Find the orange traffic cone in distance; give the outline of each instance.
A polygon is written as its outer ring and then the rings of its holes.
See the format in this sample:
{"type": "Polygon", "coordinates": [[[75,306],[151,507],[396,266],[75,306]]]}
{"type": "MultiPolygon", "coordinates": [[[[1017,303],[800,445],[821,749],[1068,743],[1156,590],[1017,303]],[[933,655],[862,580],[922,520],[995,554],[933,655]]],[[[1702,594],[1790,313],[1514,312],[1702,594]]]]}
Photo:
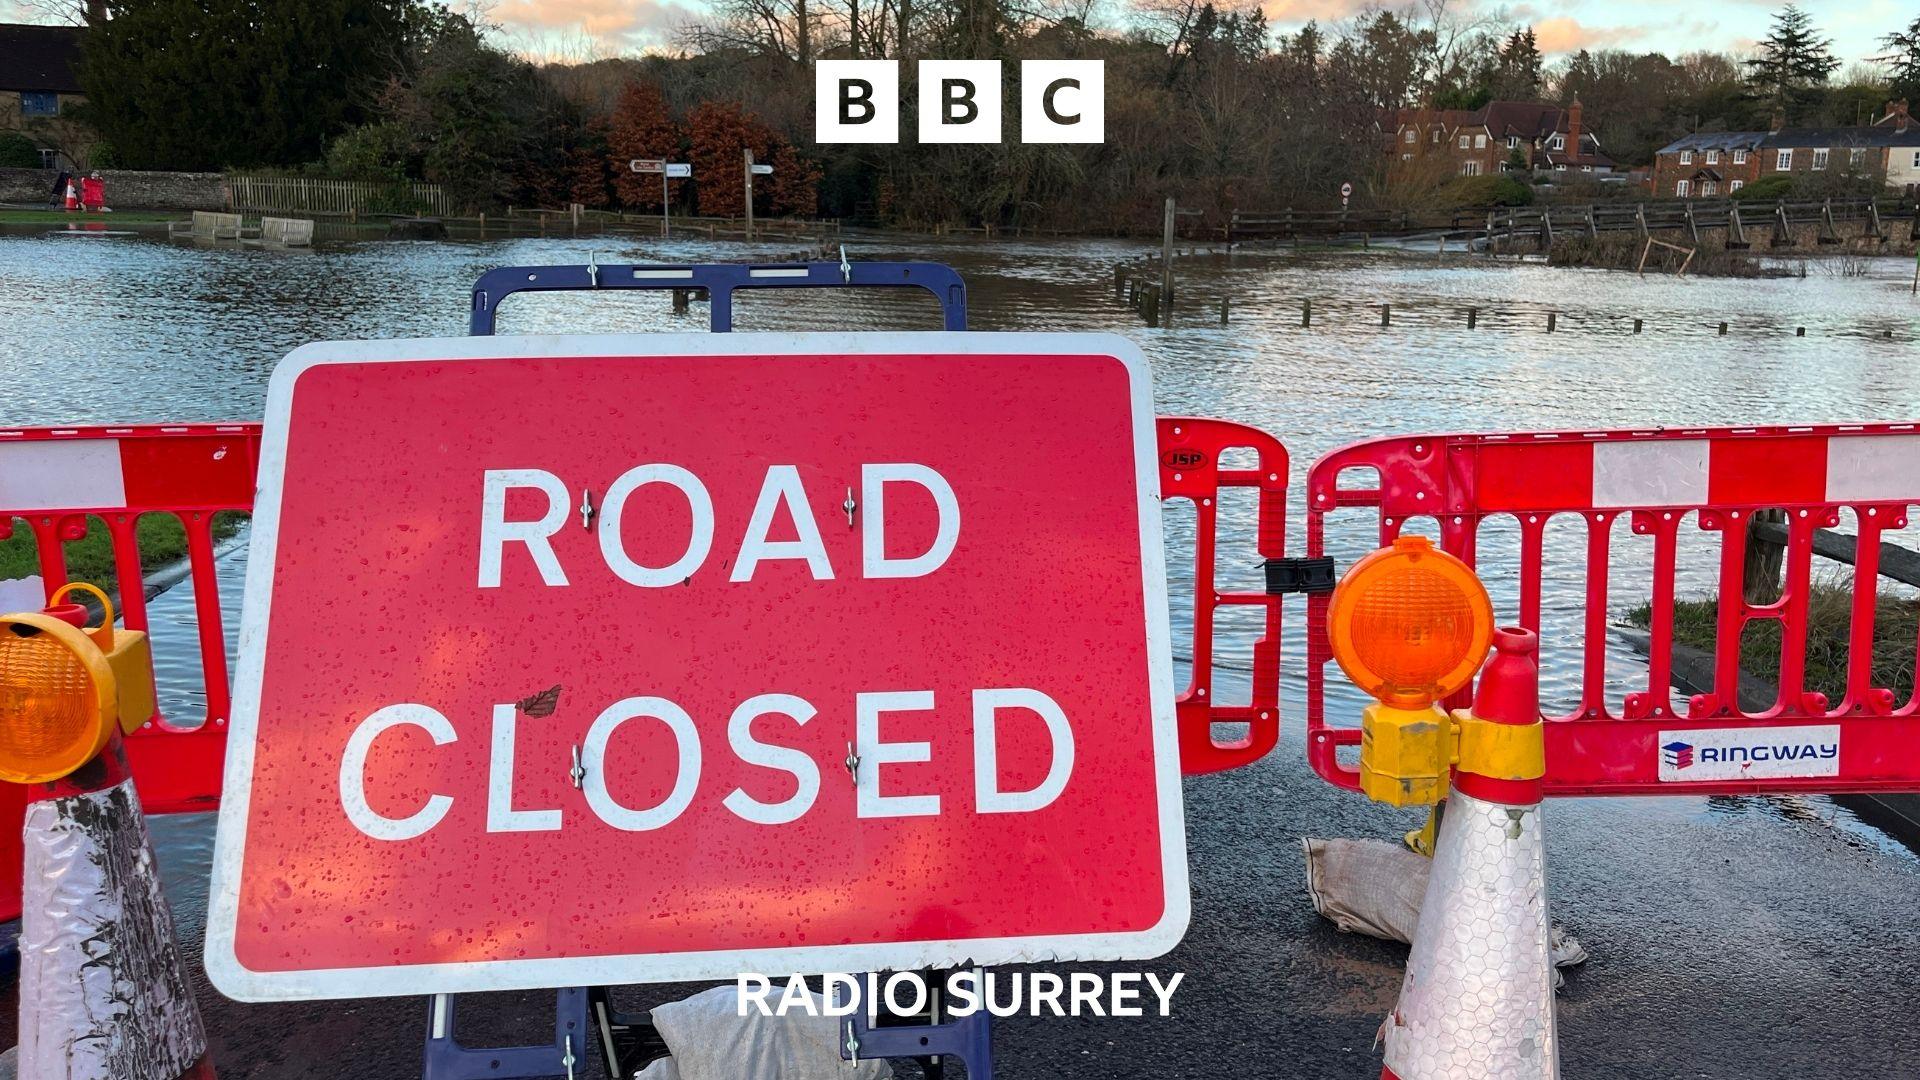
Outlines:
{"type": "Polygon", "coordinates": [[[1472,713],[1462,717],[1461,763],[1439,827],[1433,863],[1398,1004],[1386,1022],[1383,1078],[1398,1080],[1554,1080],[1559,1076],[1540,802],[1537,636],[1524,630],[1502,629],[1495,633],[1494,654],[1483,670],[1472,713]],[[1475,746],[1498,746],[1507,755],[1519,744],[1524,762],[1473,772],[1475,746]],[[1483,729],[1475,725],[1530,727],[1531,736],[1483,729]]]}

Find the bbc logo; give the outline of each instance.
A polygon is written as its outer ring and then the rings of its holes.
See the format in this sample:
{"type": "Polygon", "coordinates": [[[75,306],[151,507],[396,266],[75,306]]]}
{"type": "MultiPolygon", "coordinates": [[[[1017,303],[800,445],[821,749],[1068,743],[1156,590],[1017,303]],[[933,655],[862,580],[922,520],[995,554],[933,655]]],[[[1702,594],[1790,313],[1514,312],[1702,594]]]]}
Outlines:
{"type": "MultiPolygon", "coordinates": [[[[926,60],[918,62],[917,139],[922,144],[1000,143],[1003,136],[1002,60],[926,60]]],[[[1104,62],[1099,60],[1024,60],[1020,62],[1020,139],[1026,143],[1100,143],[1104,141],[1104,62]]],[[[816,143],[899,143],[899,62],[895,60],[832,60],[816,62],[816,143]]]]}

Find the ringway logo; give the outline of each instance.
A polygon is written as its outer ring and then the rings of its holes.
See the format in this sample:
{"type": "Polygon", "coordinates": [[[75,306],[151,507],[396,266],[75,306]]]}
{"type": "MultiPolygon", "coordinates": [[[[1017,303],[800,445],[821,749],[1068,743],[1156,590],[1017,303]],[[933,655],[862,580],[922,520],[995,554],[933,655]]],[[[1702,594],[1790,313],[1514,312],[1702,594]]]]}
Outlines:
{"type": "Polygon", "coordinates": [[[1659,733],[1659,779],[1663,781],[1696,781],[1732,779],[1839,776],[1840,731],[1838,725],[1803,725],[1787,727],[1749,728],[1721,728],[1659,733]]]}

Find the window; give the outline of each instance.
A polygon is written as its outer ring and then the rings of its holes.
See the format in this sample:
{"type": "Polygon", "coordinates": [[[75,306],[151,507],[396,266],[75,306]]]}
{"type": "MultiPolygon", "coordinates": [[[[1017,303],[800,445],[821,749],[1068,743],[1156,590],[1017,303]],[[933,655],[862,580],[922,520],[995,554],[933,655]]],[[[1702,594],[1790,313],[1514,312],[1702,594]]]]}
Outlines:
{"type": "Polygon", "coordinates": [[[1691,165],[1694,161],[1694,153],[1690,150],[1682,150],[1679,155],[1679,163],[1682,165],[1691,165]]]}
{"type": "Polygon", "coordinates": [[[1863,168],[1865,165],[1865,158],[1866,150],[1862,147],[1855,147],[1850,150],[1849,161],[1850,167],[1856,170],[1863,168]]]}
{"type": "Polygon", "coordinates": [[[1556,164],[1554,168],[1556,172],[1563,172],[1567,171],[1567,166],[1563,163],[1561,164],[1556,164]]]}
{"type": "Polygon", "coordinates": [[[58,114],[59,108],[58,94],[53,92],[21,91],[21,116],[53,116],[58,114]]]}
{"type": "Polygon", "coordinates": [[[1487,136],[1483,133],[1479,133],[1474,136],[1474,145],[1475,149],[1485,149],[1487,146],[1487,136]]]}
{"type": "Polygon", "coordinates": [[[1749,151],[1742,149],[1737,149],[1732,152],[1732,163],[1736,165],[1742,165],[1747,164],[1749,156],[1749,151]]]}
{"type": "Polygon", "coordinates": [[[1511,150],[1518,149],[1520,141],[1519,136],[1511,135],[1506,138],[1506,147],[1511,150]]]}
{"type": "Polygon", "coordinates": [[[1416,142],[1416,133],[1414,129],[1410,127],[1404,131],[1404,136],[1403,141],[1408,144],[1412,144],[1416,142]]]}
{"type": "Polygon", "coordinates": [[[1432,142],[1438,144],[1442,142],[1444,138],[1444,134],[1442,130],[1436,127],[1432,133],[1432,142]]]}
{"type": "Polygon", "coordinates": [[[1920,151],[1915,151],[1913,155],[1913,168],[1920,169],[1920,151]]]}
{"type": "Polygon", "coordinates": [[[1735,179],[1730,181],[1728,187],[1729,193],[1735,192],[1741,190],[1744,185],[1744,181],[1740,179],[1735,179]]]}
{"type": "Polygon", "coordinates": [[[1788,171],[1792,169],[1793,153],[1792,149],[1782,149],[1777,152],[1776,170],[1781,171],[1788,171]]]}
{"type": "Polygon", "coordinates": [[[59,151],[54,149],[41,149],[38,151],[41,162],[41,169],[56,169],[59,151]]]}
{"type": "Polygon", "coordinates": [[[1705,164],[1710,165],[1719,165],[1721,156],[1719,151],[1710,149],[1705,152],[1705,164]]]}
{"type": "Polygon", "coordinates": [[[1470,137],[1463,133],[1458,138],[1458,145],[1460,149],[1468,149],[1470,145],[1470,137]]]}
{"type": "Polygon", "coordinates": [[[1593,171],[1591,165],[1583,165],[1580,171],[1589,173],[1593,171]]]}
{"type": "Polygon", "coordinates": [[[1414,155],[1410,153],[1402,153],[1400,156],[1402,161],[1411,161],[1414,155]]]}
{"type": "Polygon", "coordinates": [[[1822,170],[1827,167],[1829,159],[1829,150],[1823,148],[1813,150],[1811,168],[1815,170],[1822,170]]]}
{"type": "Polygon", "coordinates": [[[1555,134],[1550,143],[1550,148],[1554,150],[1561,150],[1565,148],[1565,140],[1564,136],[1555,134]]]}
{"type": "Polygon", "coordinates": [[[1718,186],[1716,182],[1712,181],[1703,181],[1701,184],[1699,194],[1704,197],[1710,197],[1718,194],[1718,186]]]}
{"type": "Polygon", "coordinates": [[[1690,193],[1690,181],[1683,179],[1675,182],[1675,193],[1676,197],[1687,197],[1690,193]]]}
{"type": "Polygon", "coordinates": [[[1461,163],[1461,175],[1466,176],[1476,176],[1481,174],[1481,162],[1474,160],[1470,160],[1461,163]]]}

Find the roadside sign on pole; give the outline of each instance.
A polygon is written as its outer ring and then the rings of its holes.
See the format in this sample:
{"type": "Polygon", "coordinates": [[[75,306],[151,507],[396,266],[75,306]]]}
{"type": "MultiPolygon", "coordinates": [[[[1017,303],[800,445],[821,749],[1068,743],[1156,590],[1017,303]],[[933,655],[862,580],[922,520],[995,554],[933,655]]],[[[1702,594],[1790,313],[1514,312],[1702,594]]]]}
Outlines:
{"type": "Polygon", "coordinates": [[[1149,366],[1117,335],[925,333],[501,337],[308,345],[279,365],[269,389],[205,958],[216,986],[239,1000],[301,999],[730,978],[739,972],[873,971],[1160,955],[1184,934],[1189,909],[1149,366]]]}
{"type": "Polygon", "coordinates": [[[633,159],[630,163],[630,170],[636,173],[662,173],[666,171],[667,162],[657,159],[633,159]]]}
{"type": "Polygon", "coordinates": [[[1340,193],[1343,201],[1351,196],[1353,188],[1351,182],[1343,182],[1340,189],[1340,193]]]}
{"type": "Polygon", "coordinates": [[[670,178],[692,178],[692,166],[688,163],[666,163],[664,171],[666,176],[670,178]]]}
{"type": "Polygon", "coordinates": [[[754,175],[771,175],[774,170],[772,166],[767,164],[755,164],[749,167],[754,175]]]}

